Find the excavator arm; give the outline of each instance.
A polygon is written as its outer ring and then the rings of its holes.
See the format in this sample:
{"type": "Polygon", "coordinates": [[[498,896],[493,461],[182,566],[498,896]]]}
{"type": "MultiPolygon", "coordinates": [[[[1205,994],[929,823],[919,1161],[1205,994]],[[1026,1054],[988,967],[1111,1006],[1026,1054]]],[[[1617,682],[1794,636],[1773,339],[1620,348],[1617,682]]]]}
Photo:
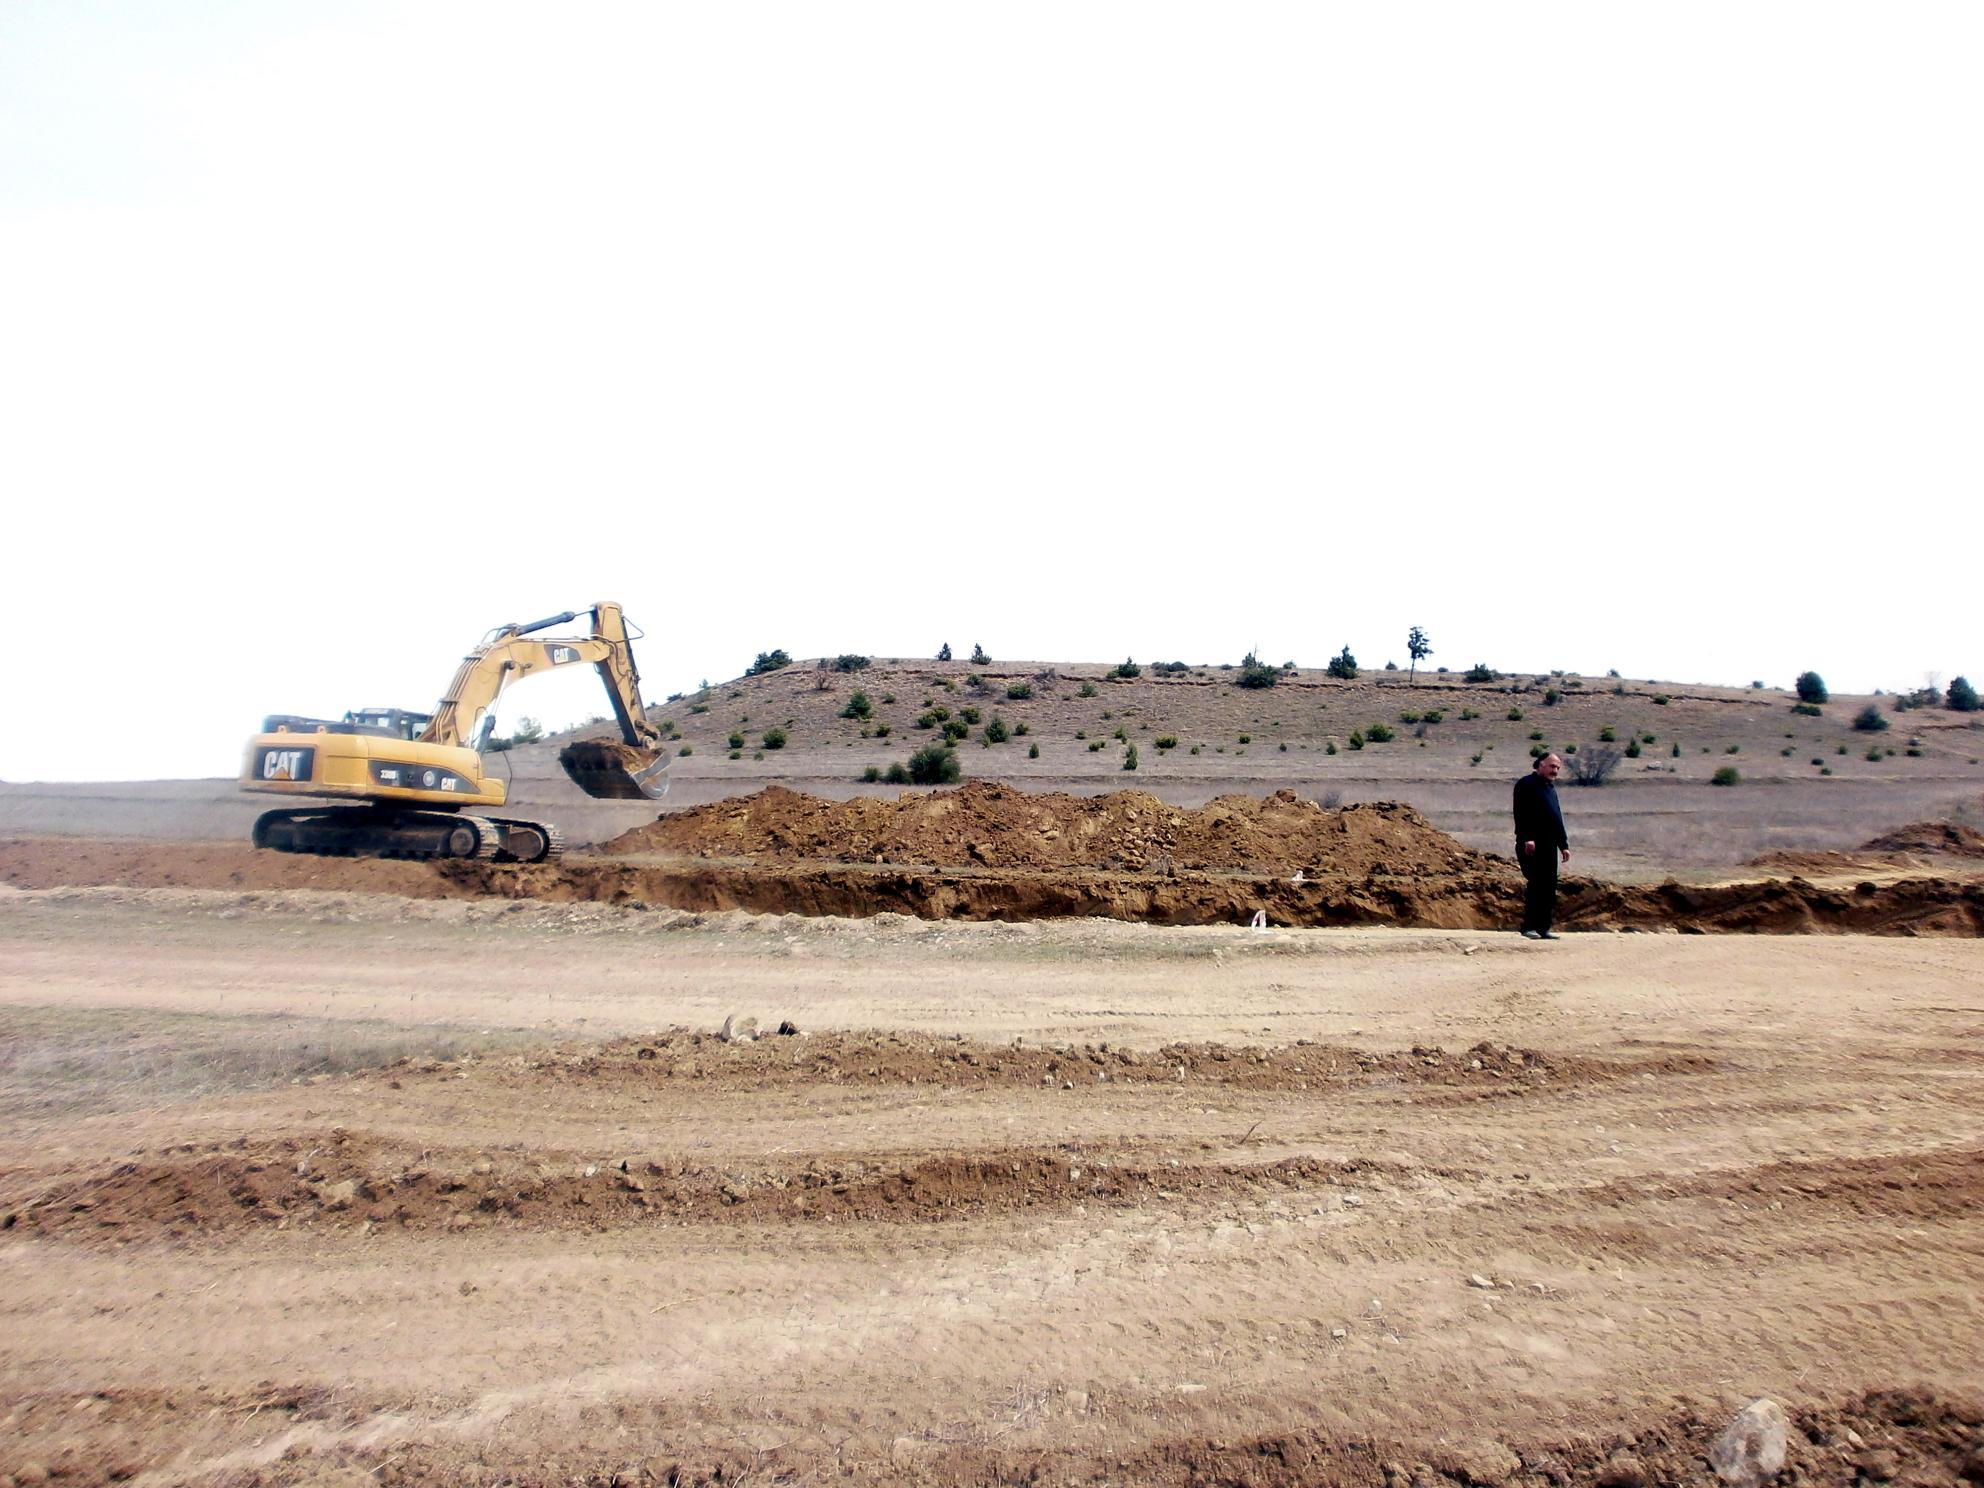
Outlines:
{"type": "Polygon", "coordinates": [[[618,603],[600,602],[591,608],[591,633],[586,636],[540,638],[537,633],[570,623],[582,612],[567,612],[527,624],[500,627],[465,657],[420,741],[452,747],[479,747],[492,720],[491,709],[508,684],[562,666],[592,662],[606,689],[623,742],[579,741],[561,752],[561,763],[573,780],[591,796],[628,799],[659,798],[667,789],[661,734],[647,719],[626,621],[618,603]]]}

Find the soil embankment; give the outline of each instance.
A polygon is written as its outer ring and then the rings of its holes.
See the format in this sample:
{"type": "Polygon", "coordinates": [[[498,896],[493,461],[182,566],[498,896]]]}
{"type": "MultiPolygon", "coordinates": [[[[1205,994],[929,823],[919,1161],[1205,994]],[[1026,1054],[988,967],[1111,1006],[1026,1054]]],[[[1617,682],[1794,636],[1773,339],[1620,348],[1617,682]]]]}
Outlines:
{"type": "Polygon", "coordinates": [[[1087,798],[1059,792],[1034,793],[992,782],[972,782],[955,790],[831,801],[779,787],[669,814],[599,846],[609,857],[663,853],[776,862],[817,861],[1038,871],[1077,869],[1151,871],[1193,870],[1336,876],[1452,874],[1485,870],[1498,860],[1466,848],[1409,806],[1385,801],[1332,809],[1282,789],[1263,798],[1226,794],[1197,809],[1177,808],[1140,789],[1087,798]]]}
{"type": "MultiPolygon", "coordinates": [[[[781,788],[662,816],[585,854],[538,866],[455,861],[432,864],[290,856],[234,845],[26,838],[0,841],[0,882],[28,890],[66,885],[343,890],[426,898],[507,898],[712,911],[1019,921],[1093,916],[1165,925],[1243,924],[1263,910],[1274,927],[1370,926],[1482,930],[1506,927],[1520,915],[1521,878],[1510,861],[1467,849],[1407,806],[1384,802],[1331,809],[1281,790],[1265,798],[1223,797],[1195,810],[1172,807],[1138,790],[1087,799],[978,782],[956,790],[831,802],[781,788]]],[[[1734,883],[1634,885],[1567,877],[1560,893],[1560,924],[1573,930],[1984,936],[1984,883],[1957,865],[1926,872],[1911,851],[1932,850],[1949,860],[1984,845],[1964,828],[1918,823],[1867,844],[1887,856],[1781,855],[1770,862],[1786,876],[1734,883]]]]}
{"type": "MultiPolygon", "coordinates": [[[[1504,929],[1520,917],[1522,884],[1512,865],[1473,873],[1290,879],[1205,874],[1149,875],[1079,871],[983,874],[838,865],[752,866],[642,864],[583,859],[520,869],[474,863],[446,864],[439,873],[459,889],[479,895],[714,910],[865,916],[889,911],[929,919],[1027,920],[1095,916],[1171,925],[1243,924],[1263,908],[1275,927],[1387,925],[1451,929],[1504,929]]],[[[1929,878],[1835,890],[1797,878],[1735,884],[1628,886],[1581,878],[1564,881],[1558,921],[1566,929],[1713,932],[1984,935],[1984,886],[1929,878]]]]}

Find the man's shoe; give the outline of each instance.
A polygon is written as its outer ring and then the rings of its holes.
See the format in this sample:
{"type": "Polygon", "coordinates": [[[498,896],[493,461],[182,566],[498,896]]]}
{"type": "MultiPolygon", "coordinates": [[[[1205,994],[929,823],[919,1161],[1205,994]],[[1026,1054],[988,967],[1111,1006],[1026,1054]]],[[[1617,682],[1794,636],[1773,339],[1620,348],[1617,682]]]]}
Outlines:
{"type": "Polygon", "coordinates": [[[1546,940],[1556,940],[1562,938],[1553,932],[1547,931],[1536,932],[1536,938],[1546,940]]]}
{"type": "Polygon", "coordinates": [[[1529,929],[1525,929],[1521,931],[1522,937],[1528,939],[1539,939],[1544,938],[1544,933],[1529,929]]]}

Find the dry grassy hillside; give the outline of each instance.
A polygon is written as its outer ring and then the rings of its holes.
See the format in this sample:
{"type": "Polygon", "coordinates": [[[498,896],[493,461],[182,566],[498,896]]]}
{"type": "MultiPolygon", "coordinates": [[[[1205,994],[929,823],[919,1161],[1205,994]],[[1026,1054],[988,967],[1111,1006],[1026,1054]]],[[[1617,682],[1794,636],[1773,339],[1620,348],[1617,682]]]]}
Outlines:
{"type": "MultiPolygon", "coordinates": [[[[1896,698],[1835,696],[1816,718],[1793,713],[1794,693],[1619,678],[1520,674],[1469,685],[1458,672],[1367,672],[1350,682],[1300,668],[1265,689],[1240,688],[1235,669],[1210,666],[1117,680],[1110,664],[877,660],[844,674],[810,660],[673,699],[655,711],[679,750],[671,808],[784,782],[828,797],[897,792],[902,787],[862,781],[940,735],[916,722],[935,708],[974,722],[957,749],[964,776],[1091,793],[1135,785],[1178,805],[1198,805],[1221,793],[1292,789],[1311,799],[1405,800],[1475,848],[1501,849],[1508,782],[1528,768],[1533,744],[1589,755],[1609,728],[1622,755],[1636,738],[1640,755],[1622,759],[1604,789],[1565,791],[1587,867],[1628,876],[1734,866],[1763,851],[1852,846],[1908,820],[1984,818],[1984,726],[1977,715],[1925,708],[1896,712],[1896,698]],[[1871,702],[1892,724],[1878,734],[1855,730],[1852,720],[1871,702]],[[843,716],[857,690],[871,701],[869,719],[843,716]],[[1710,781],[1725,766],[1740,772],[1735,789],[1716,789],[1710,781]],[[996,716],[1009,730],[1005,743],[987,743],[985,729],[996,716]],[[1377,723],[1397,737],[1351,747],[1377,723]],[[784,745],[768,748],[767,730],[783,731],[784,745]],[[1124,769],[1129,744],[1137,748],[1135,771],[1124,769]]],[[[555,743],[517,751],[513,766],[526,784],[556,773],[555,743]]]]}
{"type": "Polygon", "coordinates": [[[849,674],[806,662],[674,698],[653,712],[699,758],[698,775],[723,764],[805,761],[805,773],[845,774],[854,781],[868,764],[886,765],[936,736],[916,721],[935,708],[975,721],[959,747],[966,775],[1006,778],[1089,776],[1119,786],[1126,744],[1138,746],[1141,781],[1339,775],[1347,779],[1462,778],[1482,768],[1499,775],[1526,768],[1531,745],[1590,750],[1610,727],[1620,750],[1641,737],[1641,757],[1622,761],[1619,772],[1706,777],[1732,762],[1750,779],[1907,775],[1976,767],[1984,753],[1984,716],[1925,707],[1897,712],[1894,697],[1835,697],[1816,718],[1793,714],[1794,694],[1771,689],[1732,689],[1631,679],[1522,674],[1470,685],[1457,673],[1366,672],[1351,682],[1315,670],[1284,672],[1272,688],[1244,689],[1230,666],[1120,679],[1105,665],[1018,662],[984,665],[879,659],[849,674]],[[1878,733],[1857,731],[1852,719],[1868,703],[1880,709],[1892,726],[1878,733]],[[1027,732],[988,746],[984,726],[996,717],[1027,732]],[[1378,723],[1398,736],[1355,750],[1349,741],[1378,723]],[[869,698],[871,717],[846,716],[857,691],[869,698]],[[766,730],[782,730],[785,744],[767,749],[766,730]],[[822,761],[828,750],[845,755],[845,767],[822,761]]]}

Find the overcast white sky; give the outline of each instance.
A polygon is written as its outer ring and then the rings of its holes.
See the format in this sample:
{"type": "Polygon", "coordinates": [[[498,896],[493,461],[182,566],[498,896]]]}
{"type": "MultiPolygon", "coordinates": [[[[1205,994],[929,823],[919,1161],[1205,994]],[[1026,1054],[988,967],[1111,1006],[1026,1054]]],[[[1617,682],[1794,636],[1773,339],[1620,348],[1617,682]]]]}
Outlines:
{"type": "MultiPolygon", "coordinates": [[[[922,655],[981,642],[999,658],[1323,661],[1343,644],[1379,666],[1422,624],[1441,662],[1781,685],[1809,665],[1843,691],[1984,673],[1977,595],[1984,444],[1984,8],[1965,4],[1114,4],[386,5],[8,0],[0,9],[0,484],[12,669],[0,697],[0,779],[229,775],[262,713],[433,704],[462,652],[488,627],[617,597],[648,633],[639,658],[656,695],[739,673],[759,649],[922,655]]],[[[555,722],[604,710],[585,678],[514,689],[501,712],[555,722]]]]}

